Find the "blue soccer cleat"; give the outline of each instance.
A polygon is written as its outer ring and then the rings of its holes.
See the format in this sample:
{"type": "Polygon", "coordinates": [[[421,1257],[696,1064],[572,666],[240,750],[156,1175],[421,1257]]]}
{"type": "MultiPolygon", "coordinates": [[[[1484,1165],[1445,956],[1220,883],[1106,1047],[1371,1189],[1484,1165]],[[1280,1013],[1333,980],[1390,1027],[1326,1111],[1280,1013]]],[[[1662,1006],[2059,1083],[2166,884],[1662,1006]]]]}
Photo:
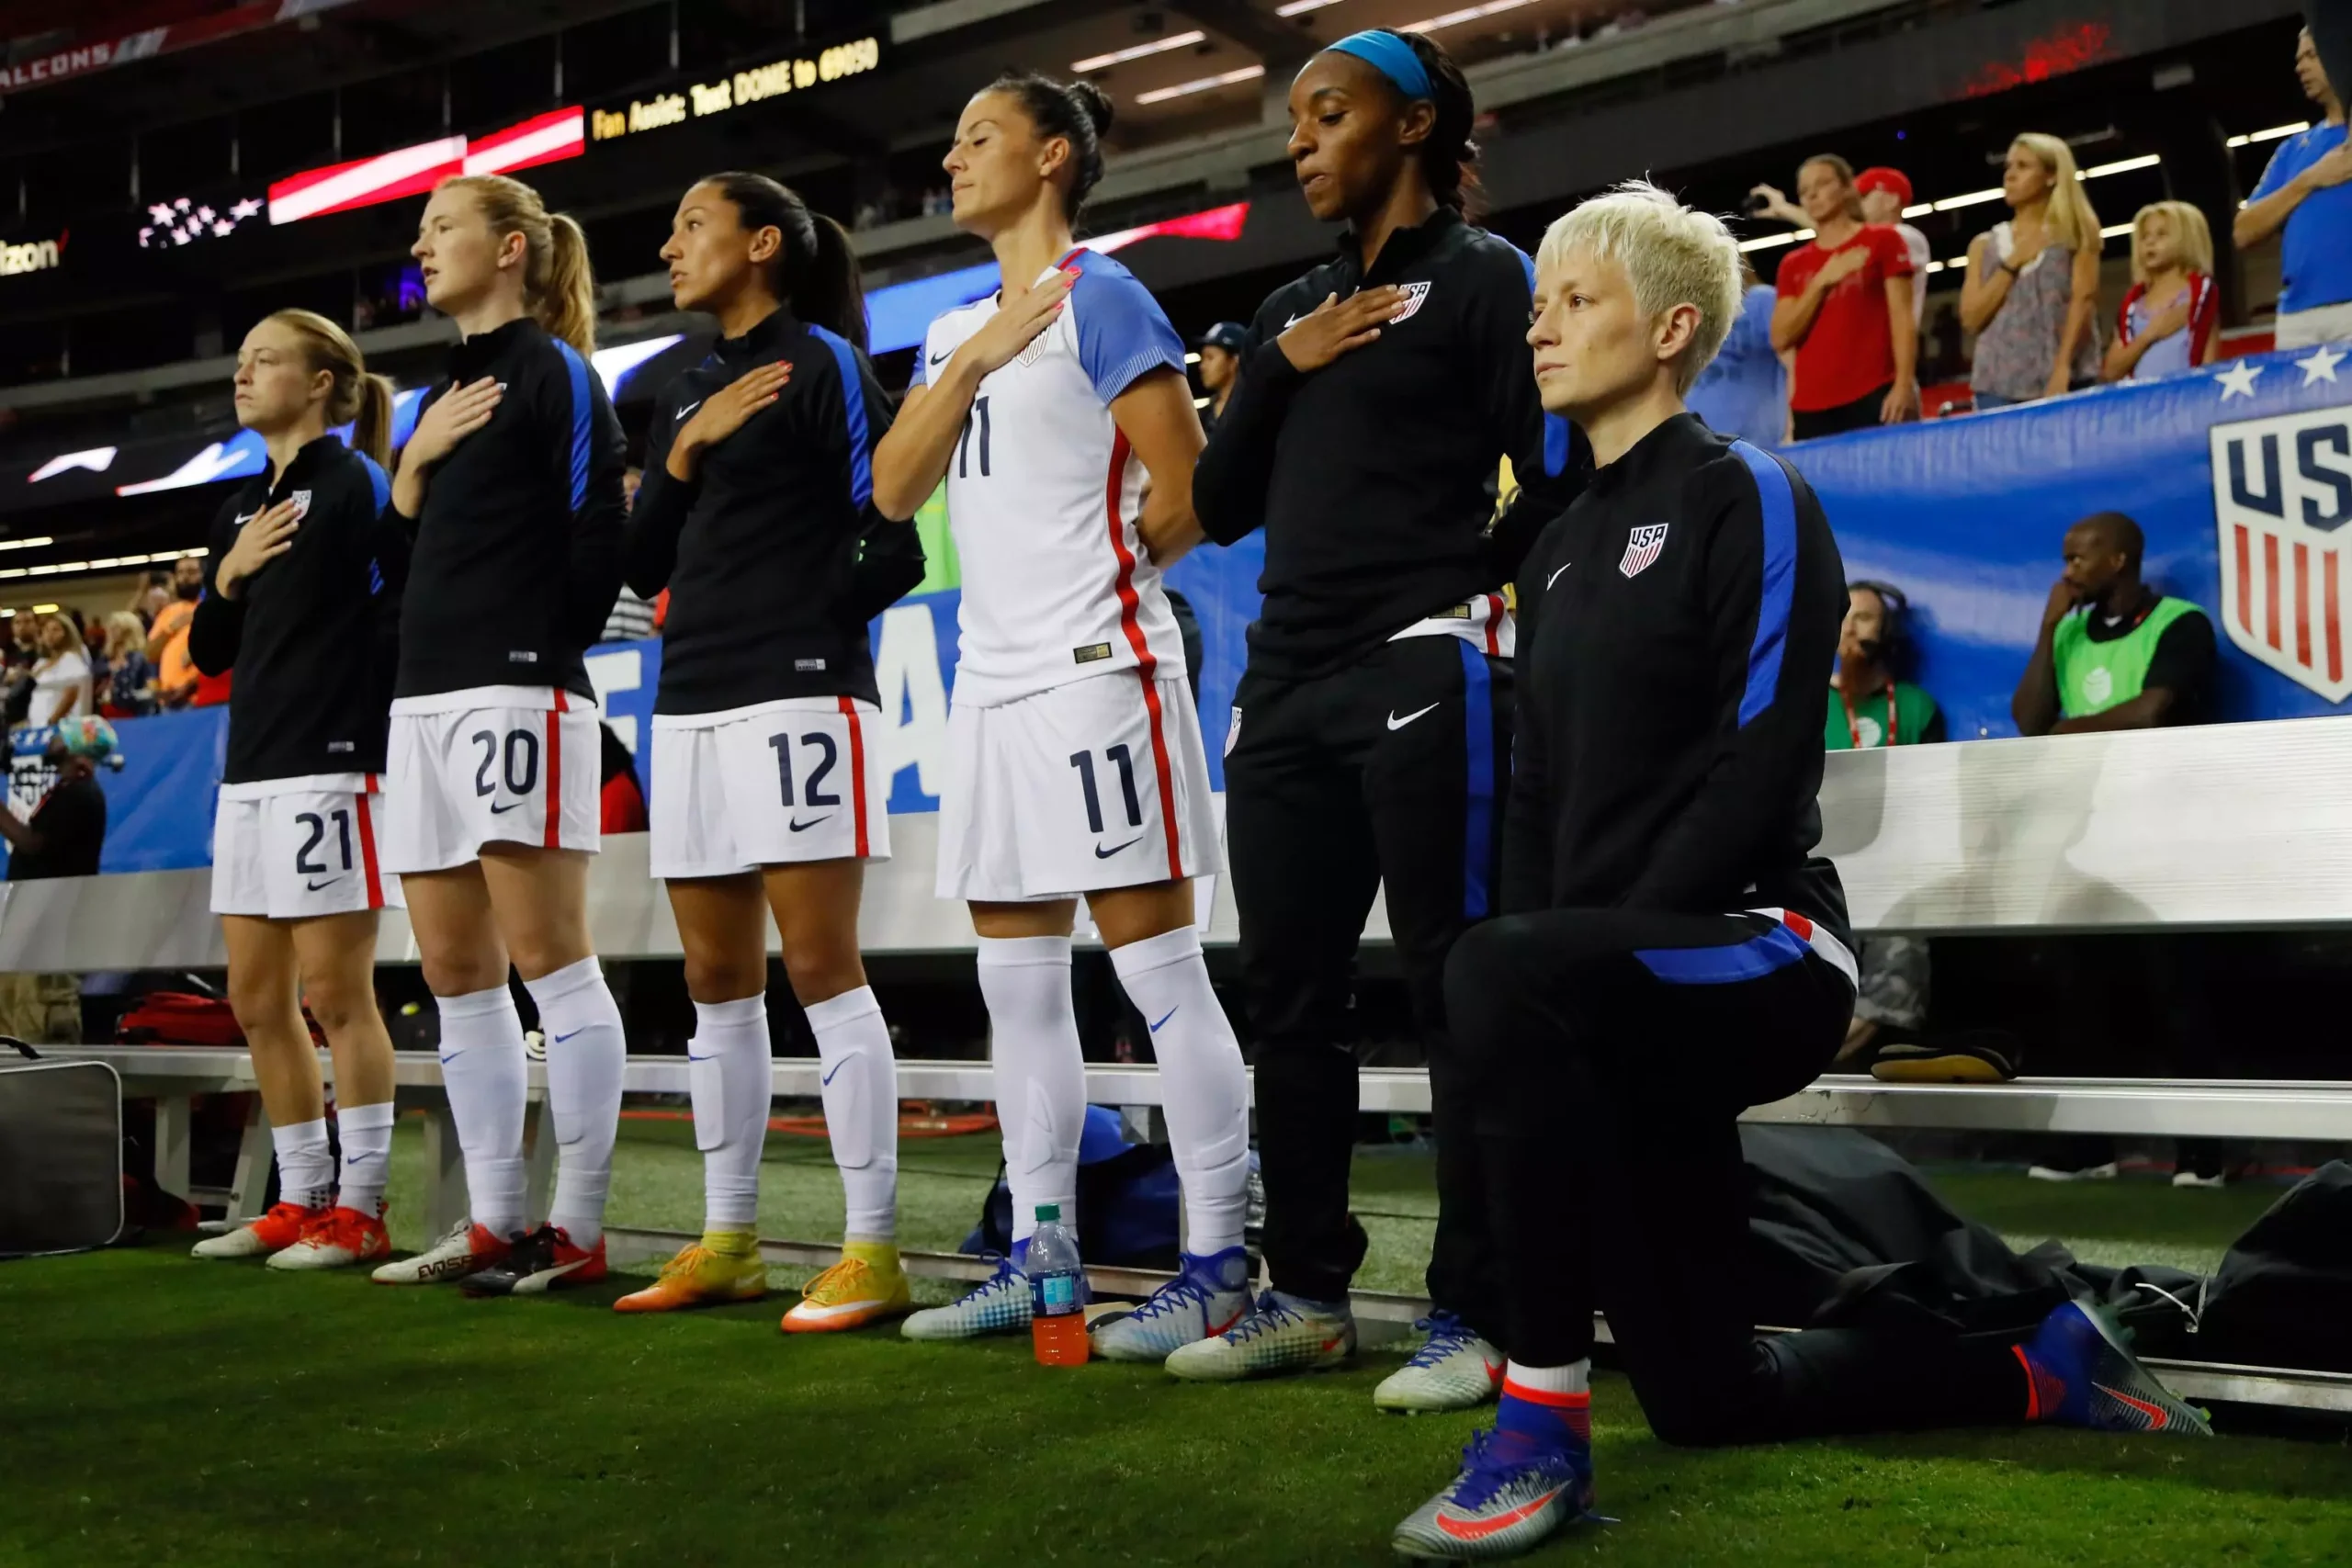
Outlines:
{"type": "Polygon", "coordinates": [[[2206,1416],[2171,1393],[2126,1348],[2126,1332],[2100,1307],[2076,1300],[2055,1308],[2017,1353],[2030,1378],[2029,1420],[2056,1423],[2110,1432],[2155,1432],[2197,1437],[2213,1436],[2206,1416]]]}
{"type": "Polygon", "coordinates": [[[913,1313],[901,1323],[902,1337],[919,1340],[956,1340],[1025,1331],[1032,1325],[1032,1298],[1030,1281],[1020,1264],[1002,1256],[988,1255],[995,1264],[994,1273],[955,1303],[913,1313]]]}
{"type": "Polygon", "coordinates": [[[1247,1253],[1238,1246],[1207,1256],[1184,1255],[1179,1273],[1133,1310],[1108,1314],[1096,1320],[1091,1330],[1094,1355],[1108,1360],[1160,1363],[1179,1348],[1225,1332],[1240,1321],[1250,1308],[1247,1253]]]}

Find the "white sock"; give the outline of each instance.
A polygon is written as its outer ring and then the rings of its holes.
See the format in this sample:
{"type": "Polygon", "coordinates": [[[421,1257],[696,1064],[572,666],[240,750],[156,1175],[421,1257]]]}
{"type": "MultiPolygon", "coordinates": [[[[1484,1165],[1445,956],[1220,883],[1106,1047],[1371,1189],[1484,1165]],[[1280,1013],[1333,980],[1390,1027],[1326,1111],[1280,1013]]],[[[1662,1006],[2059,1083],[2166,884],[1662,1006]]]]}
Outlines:
{"type": "Polygon", "coordinates": [[[335,1168],[325,1120],[320,1119],[272,1129],[272,1140],[279,1169],[280,1201],[305,1208],[321,1208],[330,1203],[335,1168]]]}
{"type": "Polygon", "coordinates": [[[463,1155],[471,1218],[494,1235],[510,1236],[525,1226],[526,1175],[524,1153],[527,1067],[521,1021],[509,989],[503,985],[479,992],[436,998],[441,1033],[439,1051],[444,1083],[463,1155]]]}
{"type": "Polygon", "coordinates": [[[559,1162],[548,1219],[578,1247],[592,1249],[602,1237],[621,1101],[627,1051],[621,1014],[604,980],[598,960],[593,955],[526,984],[537,1005],[548,1043],[548,1104],[559,1145],[559,1162]]]}
{"type": "Polygon", "coordinates": [[[1064,935],[1010,939],[978,938],[977,974],[989,1016],[998,1103],[1012,1208],[1012,1237],[1017,1245],[1035,1232],[1036,1205],[1059,1202],[1063,1223],[1075,1226],[1078,1156],[1085,1111],[1084,1073],[1071,988],[1071,940],[1064,935]]]}
{"type": "Polygon", "coordinates": [[[773,1096],[772,1049],[763,995],[713,1004],[696,1003],[697,1030],[687,1049],[696,1143],[705,1159],[706,1231],[755,1232],[761,1162],[773,1096]]]}
{"type": "Polygon", "coordinates": [[[1581,1359],[1564,1366],[1545,1368],[1532,1368],[1514,1360],[1507,1361],[1506,1381],[1530,1392],[1566,1394],[1589,1393],[1589,1359],[1581,1359]]]}
{"type": "Polygon", "coordinates": [[[805,1008],[821,1060],[821,1094],[830,1139],[845,1193],[845,1235],[861,1240],[890,1242],[895,1239],[899,1111],[894,1055],[886,1021],[870,987],[863,986],[805,1008]]]}
{"type": "Polygon", "coordinates": [[[1186,1224],[1184,1251],[1198,1257],[1242,1245],[1248,1175],[1248,1077],[1237,1039],[1209,980],[1196,931],[1189,925],[1112,950],[1111,959],[1125,990],[1148,1024],[1160,1071],[1162,1105],[1183,1193],[1186,1224]]]}
{"type": "Polygon", "coordinates": [[[337,1202],[342,1206],[372,1217],[381,1217],[395,1111],[391,1101],[338,1109],[337,1126],[341,1147],[341,1166],[337,1202]]]}

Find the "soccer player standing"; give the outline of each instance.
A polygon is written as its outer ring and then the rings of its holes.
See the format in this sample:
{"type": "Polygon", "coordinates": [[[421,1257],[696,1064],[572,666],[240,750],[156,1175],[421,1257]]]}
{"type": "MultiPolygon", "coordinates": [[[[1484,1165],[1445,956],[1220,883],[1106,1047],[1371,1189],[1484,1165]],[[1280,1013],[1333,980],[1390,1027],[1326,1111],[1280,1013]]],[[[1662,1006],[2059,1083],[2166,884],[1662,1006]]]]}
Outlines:
{"type": "MultiPolygon", "coordinates": [[[[1349,1211],[1349,1175],[1358,1102],[1352,1021],[1354,954],[1376,886],[1381,886],[1430,1066],[1438,1145],[1439,1221],[1428,1279],[1433,1307],[1428,1343],[1374,1397],[1384,1409],[1445,1410],[1491,1398],[1498,1372],[1498,1292],[1461,1078],[1446,1032],[1441,974],[1447,951],[1467,925],[1489,914],[1510,744],[1512,623],[1501,592],[1535,527],[1571,499],[1585,466],[1566,423],[1545,422],[1526,367],[1531,265],[1521,252],[1464,221],[1463,186],[1475,106],[1457,66],[1428,38],[1382,30],[1354,34],[1311,59],[1292,85],[1290,155],[1314,214],[1349,224],[1337,257],[1269,296],[1247,331],[1238,388],[1200,463],[1194,489],[1201,525],[1219,543],[1265,528],[1264,598],[1227,741],[1227,825],[1255,1057],[1271,1292],[1260,1314],[1170,1360],[1179,1376],[1220,1380],[1338,1364],[1355,1348],[1347,1292],[1366,1240],[1349,1211]],[[1506,454],[1522,488],[1513,509],[1493,526],[1492,481],[1506,454]]],[[[1187,540],[1153,538],[1163,559],[1187,540]]]]}
{"type": "Polygon", "coordinates": [[[1039,1202],[1074,1213],[1085,1085],[1069,976],[1075,901],[1084,896],[1122,985],[1151,1027],[1187,1221],[1182,1269],[1137,1311],[1095,1327],[1096,1352],[1118,1359],[1156,1359],[1236,1320],[1246,1308],[1247,1076],[1201,953],[1190,878],[1215,871],[1218,852],[1205,763],[1177,626],[1144,536],[1190,526],[1192,470],[1204,439],[1188,394],[1182,345],[1152,298],[1117,262],[1074,245],[1071,220],[1103,167],[1099,141],[1112,112],[1098,88],[1023,73],[1002,77],[969,100],[945,160],[958,226],[990,242],[1002,272],[1000,292],[934,321],[898,421],[876,455],[876,502],[886,516],[907,518],[944,478],[963,576],[959,647],[940,822],[937,892],[969,903],[978,940],[978,973],[989,1014],[1014,1224],[1014,1258],[959,1303],[909,1317],[909,1337],[948,1339],[1026,1326],[1031,1299],[1020,1269],[1039,1202]]]}
{"type": "Polygon", "coordinates": [[[473,1217],[421,1256],[375,1271],[388,1284],[460,1279],[481,1293],[533,1293],[604,1277],[603,1225],[627,1055],[620,1016],[588,942],[586,858],[598,848],[599,719],[582,654],[599,633],[619,590],[624,442],[601,381],[585,358],[593,344],[594,288],[583,235],[571,217],[548,214],[531,187],[503,175],[465,175],[442,182],[425,206],[415,244],[429,302],[460,327],[447,381],[428,396],[393,479],[392,511],[414,539],[390,726],[384,866],[401,874],[425,980],[439,1004],[443,1077],[464,1155],[473,1217]],[[527,1084],[522,1026],[506,983],[510,959],[534,998],[548,1042],[548,1107],[561,1154],[548,1222],[526,1235],[524,1122],[527,1084]]]}
{"type": "Polygon", "coordinates": [[[1591,1506],[1588,1361],[1600,1307],[1652,1428],[1667,1442],[1715,1446],[1880,1429],[2049,1420],[2112,1430],[2210,1431],[2132,1359],[2100,1308],[2065,1303],[2022,1346],[1848,1329],[1757,1337],[1736,1266],[1748,1237],[1738,1112],[1797,1091],[1826,1067],[1842,1042],[1857,993],[1842,886],[1817,846],[1828,667],[1848,604],[1842,564],[1822,508],[1799,475],[1766,451],[1710,431],[1682,402],[1740,306],[1739,253],[1723,223],[1636,181],[1555,222],[1540,250],[1533,364],[1544,405],[1587,433],[1599,468],[1589,489],[1536,540],[1520,572],[1520,728],[1508,813],[1502,916],[1463,935],[1446,964],[1449,1013],[1468,1069],[1506,1296],[1507,1371],[1495,1427],[1474,1437],[1455,1480],[1397,1527],[1393,1545],[1410,1558],[1467,1560],[1517,1556],[1591,1506]]]}
{"type": "Polygon", "coordinates": [[[280,1201],[256,1222],[195,1246],[198,1258],[267,1257],[273,1269],[333,1269],[388,1255],[382,1207],[393,1116],[393,1054],[372,986],[379,912],[399,894],[379,865],[376,829],[406,538],[385,520],[391,391],[338,325],[308,310],[284,310],[258,321],[240,348],[233,397],[240,423],[264,437],[268,466],[225,502],[211,529],[204,592],[189,626],[189,654],[207,676],[236,671],[214,835],[212,907],[223,922],[232,1008],[249,1044],[280,1168],[280,1201]],[[322,1088],[304,1002],[322,1027],[334,1059],[340,1172],[330,1151],[322,1088]],[[351,423],[351,445],[329,432],[351,423]]]}
{"type": "Polygon", "coordinates": [[[871,513],[873,447],[890,428],[891,406],[865,355],[865,319],[857,263],[846,233],[783,185],[753,173],[707,175],[682,197],[663,255],[677,308],[715,314],[722,335],[710,357],[663,389],[650,425],[644,482],[627,525],[628,585],[644,599],[671,592],[652,728],[651,873],[667,881],[698,1023],[687,1051],[696,1139],[706,1161],[706,1233],[674,1258],[655,1284],[616,1303],[626,1313],[755,1298],[766,1289],[754,1235],[760,1162],[772,1101],[765,930],[773,912],[788,978],[819,1044],[825,1120],[849,1205],[842,1261],[815,1277],[781,1324],[786,1331],[850,1329],[906,1306],[910,1295],[895,1244],[898,1094],[889,1032],[862,967],[856,931],[865,862],[888,857],[888,778],[871,736],[880,710],[865,623],[922,577],[922,553],[912,527],[871,513]],[[860,574],[861,537],[872,529],[870,572],[891,570],[877,592],[860,574]]]}

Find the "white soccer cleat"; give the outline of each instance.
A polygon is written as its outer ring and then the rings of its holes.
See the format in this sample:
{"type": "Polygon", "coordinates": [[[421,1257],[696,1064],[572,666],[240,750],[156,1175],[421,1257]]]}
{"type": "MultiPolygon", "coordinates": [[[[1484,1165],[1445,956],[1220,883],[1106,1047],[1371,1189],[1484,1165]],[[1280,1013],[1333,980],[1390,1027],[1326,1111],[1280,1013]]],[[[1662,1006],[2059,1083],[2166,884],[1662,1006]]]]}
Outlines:
{"type": "Polygon", "coordinates": [[[1357,1334],[1351,1312],[1321,1312],[1270,1291],[1261,1295],[1253,1310],[1226,1332],[1182,1346],[1169,1355],[1164,1364],[1168,1373],[1188,1381],[1237,1381],[1253,1377],[1335,1369],[1345,1364],[1356,1348],[1357,1334]]]}
{"type": "Polygon", "coordinates": [[[1026,1330],[1032,1323],[1032,1298],[1029,1280],[1021,1267],[1008,1258],[997,1257],[995,1272],[953,1304],[914,1312],[901,1323],[901,1336],[915,1340],[958,1340],[1026,1330]]]}
{"type": "Polygon", "coordinates": [[[279,1202],[253,1222],[194,1244],[190,1256],[210,1259],[235,1259],[268,1257],[297,1244],[306,1228],[327,1213],[325,1209],[311,1210],[293,1203],[279,1202]]]}
{"type": "Polygon", "coordinates": [[[294,1245],[270,1256],[266,1266],[277,1270],[313,1270],[339,1269],[388,1258],[392,1248],[382,1218],[337,1205],[308,1226],[294,1245]]]}
{"type": "Polygon", "coordinates": [[[369,1276],[375,1282],[397,1285],[424,1284],[458,1280],[506,1259],[513,1246],[469,1219],[461,1219],[443,1238],[427,1250],[412,1258],[380,1265],[369,1276]]]}
{"type": "Polygon", "coordinates": [[[1229,1329],[1246,1314],[1250,1306],[1247,1253],[1236,1246],[1206,1257],[1184,1256],[1182,1269],[1137,1307],[1099,1317],[1090,1329],[1094,1355],[1110,1361],[1162,1362],[1172,1351],[1229,1329]]]}
{"type": "Polygon", "coordinates": [[[1404,1367],[1383,1381],[1374,1392],[1374,1405],[1383,1411],[1419,1414],[1469,1409],[1497,1398],[1507,1361],[1500,1349],[1474,1332],[1454,1314],[1439,1310],[1414,1325],[1427,1332],[1428,1338],[1404,1367]]]}

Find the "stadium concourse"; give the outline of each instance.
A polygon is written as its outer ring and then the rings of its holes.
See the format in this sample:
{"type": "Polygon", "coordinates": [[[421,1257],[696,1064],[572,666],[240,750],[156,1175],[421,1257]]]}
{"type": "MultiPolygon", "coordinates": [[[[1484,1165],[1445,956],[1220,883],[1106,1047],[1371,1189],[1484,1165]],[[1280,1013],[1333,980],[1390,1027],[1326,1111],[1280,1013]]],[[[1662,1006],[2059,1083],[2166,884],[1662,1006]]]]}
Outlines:
{"type": "Polygon", "coordinates": [[[0,703],[12,741],[0,930],[0,1563],[556,1561],[1103,1562],[2143,1564],[2352,1562],[2352,1080],[2340,1050],[2352,911],[2340,531],[2352,512],[2351,4],[2007,0],[614,0],[522,13],[439,0],[89,0],[8,39],[0,85],[0,703]]]}

